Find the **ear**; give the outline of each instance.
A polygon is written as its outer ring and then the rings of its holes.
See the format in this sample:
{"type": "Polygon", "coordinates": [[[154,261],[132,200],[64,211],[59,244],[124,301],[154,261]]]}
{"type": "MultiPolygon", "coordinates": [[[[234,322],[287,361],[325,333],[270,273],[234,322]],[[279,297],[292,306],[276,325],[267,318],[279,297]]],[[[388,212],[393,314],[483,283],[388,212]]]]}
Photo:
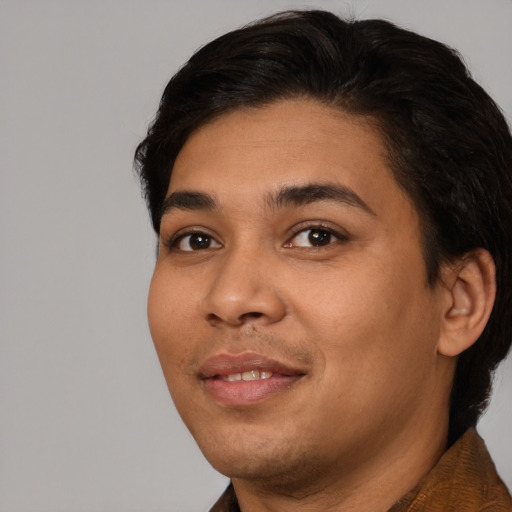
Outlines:
{"type": "Polygon", "coordinates": [[[492,310],[496,294],[495,265],[492,257],[486,249],[476,249],[463,256],[455,263],[444,269],[443,276],[447,300],[442,323],[441,334],[438,346],[438,353],[447,356],[457,356],[476,342],[486,325],[492,310]]]}

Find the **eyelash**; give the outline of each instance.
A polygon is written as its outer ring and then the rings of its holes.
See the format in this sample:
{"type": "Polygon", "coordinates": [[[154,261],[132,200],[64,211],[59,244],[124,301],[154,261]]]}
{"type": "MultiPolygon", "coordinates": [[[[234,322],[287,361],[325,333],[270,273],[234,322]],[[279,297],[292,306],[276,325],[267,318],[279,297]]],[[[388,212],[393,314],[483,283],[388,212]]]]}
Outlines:
{"type": "MultiPolygon", "coordinates": [[[[203,236],[208,239],[213,241],[220,245],[218,241],[215,238],[215,237],[202,230],[196,230],[176,235],[172,237],[167,241],[163,244],[171,251],[190,252],[196,252],[201,249],[193,249],[187,250],[179,249],[178,246],[182,241],[188,237],[191,237],[195,235],[199,236],[203,236]]],[[[210,247],[205,248],[209,249],[210,247]]]]}
{"type": "MultiPolygon", "coordinates": [[[[289,248],[306,249],[311,248],[316,249],[329,246],[335,244],[336,242],[341,243],[348,241],[349,237],[345,234],[339,232],[331,227],[319,224],[313,225],[302,225],[295,227],[284,245],[285,248],[289,248]],[[326,244],[311,245],[306,247],[296,246],[292,245],[292,240],[303,234],[316,232],[326,233],[329,237],[333,237],[334,241],[330,238],[326,244]]],[[[210,247],[210,244],[206,247],[202,249],[199,248],[187,250],[179,249],[178,245],[188,237],[196,236],[203,236],[210,241],[222,247],[215,237],[201,230],[191,231],[174,236],[164,244],[170,251],[189,252],[198,252],[202,250],[215,249],[219,247],[210,247]]]]}
{"type": "Polygon", "coordinates": [[[314,245],[313,244],[307,247],[294,246],[298,249],[317,249],[330,246],[337,242],[340,243],[347,242],[349,238],[347,234],[341,233],[330,226],[323,224],[311,224],[307,225],[301,224],[294,227],[290,236],[285,244],[285,247],[294,248],[291,241],[296,238],[301,234],[305,235],[307,233],[320,232],[328,234],[330,237],[334,237],[336,240],[329,239],[328,243],[324,244],[314,245]]]}

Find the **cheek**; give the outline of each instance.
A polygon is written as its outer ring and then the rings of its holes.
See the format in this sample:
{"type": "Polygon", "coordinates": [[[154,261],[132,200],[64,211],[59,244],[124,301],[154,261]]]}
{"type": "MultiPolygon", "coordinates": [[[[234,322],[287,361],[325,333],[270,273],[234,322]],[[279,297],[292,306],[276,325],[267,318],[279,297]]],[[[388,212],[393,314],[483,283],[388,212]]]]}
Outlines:
{"type": "Polygon", "coordinates": [[[405,264],[375,258],[381,263],[372,265],[369,261],[348,263],[331,272],[318,273],[315,278],[302,279],[295,293],[298,316],[302,317],[303,323],[311,338],[325,355],[334,377],[338,374],[349,375],[352,379],[365,374],[371,382],[374,375],[389,373],[386,379],[400,379],[400,375],[412,373],[411,367],[421,368],[421,360],[431,357],[433,362],[439,327],[431,293],[424,283],[422,261],[417,257],[420,268],[407,269],[405,264]]]}
{"type": "Polygon", "coordinates": [[[148,305],[147,309],[150,332],[165,376],[168,381],[172,375],[176,375],[176,369],[183,366],[191,349],[190,341],[193,337],[189,326],[195,324],[187,319],[192,317],[192,304],[186,300],[188,295],[181,292],[182,288],[175,280],[168,279],[165,274],[157,266],[151,282],[148,297],[148,305]]]}
{"type": "MultiPolygon", "coordinates": [[[[326,390],[320,414],[325,431],[333,429],[332,436],[336,435],[337,428],[330,425],[342,425],[346,432],[351,432],[356,438],[361,430],[370,428],[373,424],[392,429],[396,427],[394,418],[404,418],[414,410],[418,401],[424,394],[423,388],[432,389],[435,378],[435,355],[436,335],[435,320],[429,305],[428,294],[395,289],[384,294],[387,285],[383,281],[356,287],[351,293],[331,293],[329,301],[314,303],[316,308],[308,310],[309,326],[315,324],[316,330],[312,337],[325,358],[325,367],[317,386],[318,390],[326,390]]],[[[345,285],[354,284],[347,278],[345,285]]]]}
{"type": "Polygon", "coordinates": [[[174,309],[173,304],[173,297],[168,292],[165,281],[160,274],[157,267],[154,272],[150,285],[148,296],[147,311],[149,328],[154,342],[158,350],[161,341],[167,331],[170,318],[174,309]]]}

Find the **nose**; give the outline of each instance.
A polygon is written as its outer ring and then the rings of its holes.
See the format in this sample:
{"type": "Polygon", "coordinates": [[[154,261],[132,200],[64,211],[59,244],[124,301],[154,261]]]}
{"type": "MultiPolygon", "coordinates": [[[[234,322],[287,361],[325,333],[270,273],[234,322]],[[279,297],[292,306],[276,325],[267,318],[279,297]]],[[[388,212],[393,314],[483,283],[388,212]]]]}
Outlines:
{"type": "Polygon", "coordinates": [[[274,285],[275,281],[270,262],[263,255],[248,254],[248,251],[235,251],[216,266],[211,272],[215,272],[202,304],[203,315],[210,324],[216,326],[222,325],[239,326],[254,322],[262,325],[271,324],[279,321],[286,315],[286,308],[284,300],[274,285]]]}

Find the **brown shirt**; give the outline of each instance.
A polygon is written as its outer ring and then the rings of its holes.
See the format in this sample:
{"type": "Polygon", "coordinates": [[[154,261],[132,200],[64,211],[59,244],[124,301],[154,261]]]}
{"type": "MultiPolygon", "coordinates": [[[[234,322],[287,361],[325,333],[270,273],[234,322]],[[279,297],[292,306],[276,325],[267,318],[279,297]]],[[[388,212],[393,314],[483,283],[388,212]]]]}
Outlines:
{"type": "MultiPolygon", "coordinates": [[[[493,463],[483,441],[474,429],[470,429],[443,455],[436,466],[420,481],[418,485],[391,508],[388,512],[512,512],[512,499],[506,487],[497,474],[493,463]]],[[[232,485],[231,484],[209,512],[240,512],[232,485]]]]}

